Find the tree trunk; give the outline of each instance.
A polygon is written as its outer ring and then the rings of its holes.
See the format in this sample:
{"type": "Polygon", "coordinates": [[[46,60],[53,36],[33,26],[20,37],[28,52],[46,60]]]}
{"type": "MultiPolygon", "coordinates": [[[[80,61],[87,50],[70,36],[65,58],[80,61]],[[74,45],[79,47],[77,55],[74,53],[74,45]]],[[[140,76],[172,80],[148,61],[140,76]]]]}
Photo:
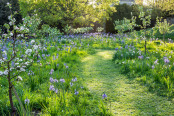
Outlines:
{"type": "Polygon", "coordinates": [[[10,77],[10,65],[8,61],[8,72],[9,70],[8,74],[7,79],[8,77],[9,89],[9,98],[12,112],[12,114],[10,115],[14,116],[16,111],[16,110],[13,103],[12,94],[12,85],[10,77]]]}

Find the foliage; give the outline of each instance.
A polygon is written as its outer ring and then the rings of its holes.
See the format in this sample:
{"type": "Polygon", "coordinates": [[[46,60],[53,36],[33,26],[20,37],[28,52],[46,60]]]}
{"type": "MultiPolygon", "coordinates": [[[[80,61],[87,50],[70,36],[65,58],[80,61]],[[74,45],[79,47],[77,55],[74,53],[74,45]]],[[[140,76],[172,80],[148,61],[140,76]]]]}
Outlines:
{"type": "Polygon", "coordinates": [[[3,26],[4,24],[9,22],[8,17],[11,13],[11,12],[15,13],[13,12],[17,12],[17,15],[15,15],[15,18],[17,22],[16,21],[17,24],[21,22],[22,20],[20,19],[22,19],[20,14],[19,13],[19,7],[18,0],[7,0],[9,1],[5,0],[0,0],[0,16],[1,22],[0,20],[0,25],[3,26]],[[9,7],[5,7],[7,6],[7,2],[10,2],[12,7],[11,10],[11,11],[7,8],[9,7]]]}
{"type": "Polygon", "coordinates": [[[154,28],[155,31],[153,32],[156,33],[156,30],[159,30],[160,34],[164,35],[163,36],[163,42],[165,39],[165,35],[168,33],[172,33],[173,31],[169,29],[173,26],[174,26],[174,25],[170,25],[165,18],[163,22],[161,22],[161,19],[157,18],[157,22],[155,27],[154,28]]]}
{"type": "Polygon", "coordinates": [[[118,1],[114,0],[109,1],[107,0],[87,1],[89,0],[70,0],[66,1],[54,0],[44,0],[40,1],[32,0],[19,0],[21,14],[22,14],[24,18],[27,14],[33,14],[34,11],[40,16],[43,21],[51,26],[56,26],[60,29],[64,28],[67,24],[73,26],[77,25],[75,24],[81,24],[79,25],[86,26],[92,24],[97,21],[101,22],[104,21],[104,18],[108,19],[111,14],[115,11],[115,7],[110,7],[110,4],[117,4],[118,1]]]}
{"type": "Polygon", "coordinates": [[[123,35],[123,32],[128,31],[132,30],[130,31],[132,31],[136,25],[135,18],[136,20],[136,17],[132,17],[132,20],[131,20],[124,18],[124,20],[118,21],[120,20],[116,21],[115,20],[114,27],[115,25],[115,30],[118,30],[118,33],[121,35],[123,35]]]}
{"type": "Polygon", "coordinates": [[[104,28],[100,27],[97,27],[97,32],[101,32],[105,29],[104,28]]]}
{"type": "Polygon", "coordinates": [[[167,15],[170,16],[174,14],[174,7],[173,9],[174,0],[167,0],[163,1],[163,0],[154,1],[150,0],[146,0],[147,4],[152,5],[150,6],[155,7],[161,9],[162,12],[163,10],[163,13],[166,17],[167,15]]]}
{"type": "MultiPolygon", "coordinates": [[[[136,20],[136,24],[138,25],[142,25],[142,23],[140,19],[138,18],[140,13],[139,9],[139,5],[134,4],[134,5],[131,6],[126,4],[120,4],[115,6],[117,10],[118,11],[112,14],[114,15],[111,15],[109,20],[106,21],[106,32],[110,32],[112,33],[116,32],[114,28],[114,21],[117,20],[123,20],[125,18],[130,19],[133,17],[131,16],[137,17],[136,20]]],[[[159,17],[161,17],[162,16],[161,11],[161,10],[154,7],[151,12],[152,12],[151,15],[152,16],[151,21],[152,22],[150,26],[151,27],[153,27],[155,24],[157,15],[159,17]]],[[[150,8],[148,6],[144,6],[144,8],[143,8],[145,12],[150,8]]],[[[141,28],[137,27],[134,29],[138,30],[141,28]]]]}
{"type": "Polygon", "coordinates": [[[46,37],[44,36],[48,37],[48,36],[52,37],[56,37],[62,34],[60,31],[61,30],[59,30],[55,27],[56,28],[51,28],[49,25],[45,24],[43,26],[42,24],[41,30],[40,30],[42,34],[42,37],[46,37]]]}

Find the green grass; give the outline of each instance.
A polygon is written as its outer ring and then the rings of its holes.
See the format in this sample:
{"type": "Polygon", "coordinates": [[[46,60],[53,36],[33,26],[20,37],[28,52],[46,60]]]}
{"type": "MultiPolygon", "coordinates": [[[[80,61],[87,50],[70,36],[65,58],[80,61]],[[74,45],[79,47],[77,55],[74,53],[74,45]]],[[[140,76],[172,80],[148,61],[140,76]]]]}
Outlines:
{"type": "Polygon", "coordinates": [[[155,93],[151,93],[146,86],[142,85],[137,81],[139,79],[130,79],[128,78],[124,75],[120,74],[120,67],[112,62],[112,57],[115,51],[111,50],[97,50],[96,54],[90,55],[82,59],[81,69],[79,71],[79,75],[83,80],[84,83],[90,91],[94,96],[94,98],[99,100],[102,99],[102,94],[105,92],[107,96],[107,100],[105,101],[107,105],[108,110],[114,115],[118,116],[128,116],[133,115],[133,116],[137,115],[141,116],[168,115],[174,115],[174,101],[168,101],[166,97],[159,96],[155,93]]]}

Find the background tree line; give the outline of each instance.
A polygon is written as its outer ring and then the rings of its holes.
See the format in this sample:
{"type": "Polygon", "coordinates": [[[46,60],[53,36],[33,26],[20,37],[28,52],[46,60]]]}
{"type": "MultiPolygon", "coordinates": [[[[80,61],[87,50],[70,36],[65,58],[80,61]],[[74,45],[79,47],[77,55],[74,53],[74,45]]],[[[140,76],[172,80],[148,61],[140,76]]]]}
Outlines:
{"type": "MultiPolygon", "coordinates": [[[[16,15],[17,23],[21,23],[22,17],[30,16],[34,14],[36,14],[41,18],[42,22],[42,24],[47,24],[51,26],[52,27],[56,27],[62,31],[63,31],[64,27],[67,25],[71,26],[75,28],[79,27],[92,26],[96,25],[96,22],[102,26],[105,24],[106,32],[115,32],[113,24],[115,20],[121,20],[125,17],[129,19],[131,18],[131,11],[133,16],[138,16],[139,13],[138,6],[141,5],[143,1],[141,0],[135,0],[135,2],[139,4],[139,5],[134,5],[130,6],[125,4],[122,5],[118,5],[118,0],[7,0],[1,0],[0,3],[0,19],[1,19],[0,23],[1,27],[4,23],[8,22],[8,17],[10,14],[10,12],[6,6],[6,3],[9,2],[12,4],[12,12],[18,11],[17,12],[19,13],[16,15]]],[[[161,0],[146,0],[149,4],[149,6],[146,6],[145,9],[152,8],[152,19],[153,23],[151,24],[155,24],[155,20],[157,16],[167,17],[169,16],[173,16],[174,12],[174,0],[161,0]]],[[[137,23],[141,25],[141,22],[137,17],[137,23]]]]}

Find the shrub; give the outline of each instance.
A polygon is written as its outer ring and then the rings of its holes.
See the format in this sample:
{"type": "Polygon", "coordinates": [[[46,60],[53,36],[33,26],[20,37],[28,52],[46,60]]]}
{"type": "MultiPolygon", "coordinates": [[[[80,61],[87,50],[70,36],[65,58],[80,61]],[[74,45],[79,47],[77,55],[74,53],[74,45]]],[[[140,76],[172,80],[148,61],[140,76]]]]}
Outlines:
{"type": "MultiPolygon", "coordinates": [[[[106,22],[106,32],[110,32],[113,33],[118,32],[114,30],[114,21],[117,20],[123,20],[124,18],[131,19],[131,17],[133,16],[138,17],[139,15],[140,11],[139,10],[139,6],[137,5],[132,5],[132,6],[125,4],[119,4],[121,5],[117,5],[115,6],[117,10],[118,11],[112,14],[114,15],[110,16],[111,19],[107,21],[106,22]],[[130,15],[132,14],[132,16],[130,15]]],[[[156,21],[156,17],[159,16],[159,18],[162,14],[160,10],[155,8],[153,8],[152,11],[152,16],[151,23],[152,21],[151,25],[152,23],[151,27],[154,26],[154,25],[156,21]]],[[[138,25],[142,25],[141,20],[138,18],[136,20],[136,24],[138,25]]],[[[147,7],[144,7],[144,11],[145,11],[150,8],[147,7]]],[[[138,30],[141,28],[136,28],[134,29],[138,30]]]]}

